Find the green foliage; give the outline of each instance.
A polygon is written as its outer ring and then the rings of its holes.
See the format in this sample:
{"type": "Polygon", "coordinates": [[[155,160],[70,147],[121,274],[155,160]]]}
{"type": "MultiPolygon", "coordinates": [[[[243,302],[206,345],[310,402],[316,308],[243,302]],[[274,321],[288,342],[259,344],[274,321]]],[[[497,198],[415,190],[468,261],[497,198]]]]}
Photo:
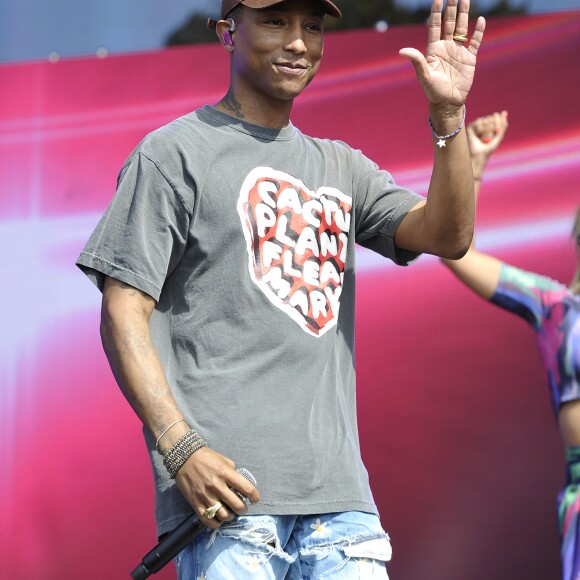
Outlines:
{"type": "Polygon", "coordinates": [[[208,16],[203,14],[194,13],[183,25],[170,34],[166,41],[166,46],[173,46],[204,43],[210,42],[218,40],[214,29],[207,29],[207,24],[208,16]]]}
{"type": "MultiPolygon", "coordinates": [[[[424,7],[414,10],[401,6],[394,0],[335,0],[343,13],[343,19],[327,18],[325,22],[325,30],[341,30],[367,28],[374,27],[378,21],[386,21],[389,26],[414,23],[422,23],[426,21],[429,15],[429,7],[424,7]]],[[[201,43],[217,41],[216,32],[207,29],[207,14],[194,13],[184,24],[170,35],[166,42],[166,46],[201,43]]],[[[470,14],[474,15],[493,16],[501,16],[526,13],[525,5],[513,6],[509,0],[500,0],[492,7],[486,11],[480,11],[475,0],[471,4],[470,14]]]]}
{"type": "Polygon", "coordinates": [[[501,16],[517,14],[526,14],[526,8],[523,4],[518,7],[514,7],[510,4],[509,0],[500,0],[494,7],[487,11],[486,16],[501,16]]]}
{"type": "Polygon", "coordinates": [[[337,2],[343,13],[343,19],[338,19],[328,18],[326,22],[326,28],[329,30],[341,30],[372,27],[379,21],[385,21],[392,25],[425,22],[429,15],[429,8],[420,8],[416,10],[410,10],[404,7],[399,6],[394,0],[342,0],[342,2],[337,2]]]}

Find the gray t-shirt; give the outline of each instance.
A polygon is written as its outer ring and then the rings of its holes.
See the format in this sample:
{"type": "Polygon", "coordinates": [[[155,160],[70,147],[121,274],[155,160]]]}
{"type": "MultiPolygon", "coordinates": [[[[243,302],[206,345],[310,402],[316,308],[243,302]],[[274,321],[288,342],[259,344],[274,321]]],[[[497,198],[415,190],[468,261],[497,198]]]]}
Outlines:
{"type": "MultiPolygon", "coordinates": [[[[355,240],[404,266],[417,255],[394,248],[393,235],[403,216],[423,198],[396,185],[389,174],[342,142],[310,138],[291,125],[278,130],[253,126],[205,106],[149,134],[128,158],[119,175],[116,194],[76,263],[101,290],[105,274],[150,294],[157,302],[150,323],[153,340],[178,406],[189,423],[217,450],[254,474],[263,499],[248,510],[254,514],[310,514],[354,510],[377,513],[360,453],[356,417],[354,335],[355,240]]],[[[149,430],[143,429],[155,476],[156,515],[159,535],[173,528],[192,511],[165,470],[149,430]]]]}

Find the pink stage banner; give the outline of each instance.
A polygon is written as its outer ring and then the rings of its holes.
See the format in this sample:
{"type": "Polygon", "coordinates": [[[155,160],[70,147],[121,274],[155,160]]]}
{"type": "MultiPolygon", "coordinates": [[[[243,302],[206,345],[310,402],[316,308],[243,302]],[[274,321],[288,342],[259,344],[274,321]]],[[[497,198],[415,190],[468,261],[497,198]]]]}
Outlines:
{"type": "MultiPolygon", "coordinates": [[[[99,342],[99,294],[73,263],[112,196],[121,163],[147,132],[206,103],[215,103],[227,90],[228,58],[217,44],[121,56],[0,66],[0,322],[0,577],[13,580],[125,579],[155,542],[152,505],[152,481],[138,421],[117,388],[99,342]]],[[[478,299],[461,286],[434,257],[424,256],[408,268],[398,268],[362,248],[358,253],[357,346],[359,419],[362,450],[384,526],[392,538],[394,554],[389,572],[396,580],[475,580],[552,579],[560,576],[555,497],[564,480],[564,459],[547,387],[531,331],[524,322],[478,299]]],[[[484,176],[478,219],[478,247],[511,263],[569,283],[576,260],[570,234],[574,211],[580,200],[580,11],[539,17],[513,17],[489,21],[473,90],[468,101],[468,119],[506,108],[511,128],[484,176]]],[[[347,141],[392,173],[397,182],[426,195],[432,156],[426,105],[411,65],[397,54],[403,46],[425,47],[425,26],[393,27],[382,33],[371,30],[328,34],[320,75],[296,102],[292,120],[304,133],[347,141]]],[[[175,578],[171,565],[155,578],[175,578]]]]}

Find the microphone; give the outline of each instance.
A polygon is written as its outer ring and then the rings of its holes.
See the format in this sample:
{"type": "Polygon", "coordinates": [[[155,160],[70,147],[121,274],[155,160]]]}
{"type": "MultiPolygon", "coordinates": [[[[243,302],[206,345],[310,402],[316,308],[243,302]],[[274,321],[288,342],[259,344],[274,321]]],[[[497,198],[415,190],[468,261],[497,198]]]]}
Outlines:
{"type": "MultiPolygon", "coordinates": [[[[141,562],[131,573],[132,580],[143,580],[156,573],[160,570],[193,540],[207,528],[198,518],[196,514],[194,513],[179,524],[175,529],[170,532],[151,550],[143,557],[141,562]]],[[[235,471],[239,473],[254,485],[256,485],[256,481],[253,475],[247,470],[243,468],[239,468],[235,471]]],[[[242,494],[236,491],[235,493],[244,501],[248,501],[242,494]]]]}

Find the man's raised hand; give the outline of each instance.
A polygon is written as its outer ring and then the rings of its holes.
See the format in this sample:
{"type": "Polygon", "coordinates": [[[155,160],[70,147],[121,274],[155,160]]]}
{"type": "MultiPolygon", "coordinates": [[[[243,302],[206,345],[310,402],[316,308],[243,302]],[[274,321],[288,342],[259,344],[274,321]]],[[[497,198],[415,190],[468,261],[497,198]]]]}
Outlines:
{"type": "Polygon", "coordinates": [[[442,15],[443,0],[433,0],[428,26],[428,41],[425,55],[415,48],[404,48],[399,51],[400,55],[409,59],[415,68],[417,77],[431,105],[460,107],[464,104],[473,82],[477,53],[482,41],[485,28],[485,21],[483,17],[478,18],[471,39],[468,39],[468,24],[469,0],[448,0],[446,8],[442,15]],[[462,37],[467,39],[464,43],[462,37]]]}

